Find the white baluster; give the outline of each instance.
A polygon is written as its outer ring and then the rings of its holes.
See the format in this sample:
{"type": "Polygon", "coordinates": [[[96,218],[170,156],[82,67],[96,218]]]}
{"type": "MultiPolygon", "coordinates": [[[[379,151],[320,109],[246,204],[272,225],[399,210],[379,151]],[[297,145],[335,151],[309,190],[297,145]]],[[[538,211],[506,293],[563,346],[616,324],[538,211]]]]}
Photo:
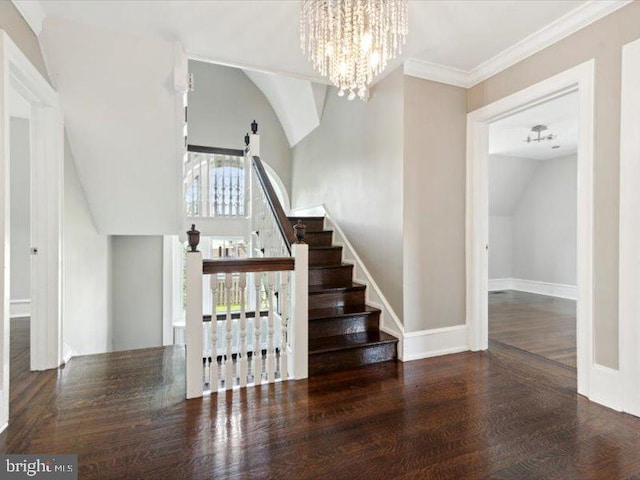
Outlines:
{"type": "Polygon", "coordinates": [[[240,370],[239,379],[240,387],[246,387],[248,373],[247,350],[247,344],[246,319],[245,296],[245,291],[247,283],[246,279],[247,275],[244,272],[239,275],[239,290],[240,312],[239,328],[240,328],[239,336],[240,344],[240,370]]]}
{"type": "Polygon", "coordinates": [[[209,370],[209,378],[210,390],[213,392],[218,390],[219,386],[219,372],[217,360],[217,317],[216,312],[218,283],[218,279],[216,274],[212,274],[210,277],[210,286],[212,297],[211,306],[212,310],[210,328],[210,348],[211,362],[209,370]]]}
{"type": "Polygon", "coordinates": [[[254,346],[253,361],[254,383],[257,385],[262,383],[262,358],[261,337],[262,333],[261,326],[262,320],[260,315],[261,299],[261,273],[255,271],[254,275],[255,291],[255,307],[254,330],[254,346]]]}
{"type": "Polygon", "coordinates": [[[280,281],[279,302],[281,319],[280,336],[280,378],[284,381],[288,379],[288,363],[289,359],[288,336],[289,306],[289,271],[282,271],[280,274],[280,281]]]}
{"type": "Polygon", "coordinates": [[[267,338],[268,342],[267,355],[267,379],[268,383],[273,383],[275,380],[275,356],[274,333],[274,312],[275,308],[274,301],[274,283],[274,272],[268,272],[267,278],[268,278],[267,286],[268,304],[268,325],[267,338]]]}
{"type": "Polygon", "coordinates": [[[227,310],[225,323],[226,327],[226,350],[225,373],[225,389],[228,390],[232,388],[233,384],[233,368],[234,366],[232,356],[232,340],[233,336],[232,327],[231,302],[232,298],[232,286],[233,282],[231,273],[227,273],[225,277],[226,297],[226,302],[227,310]]]}

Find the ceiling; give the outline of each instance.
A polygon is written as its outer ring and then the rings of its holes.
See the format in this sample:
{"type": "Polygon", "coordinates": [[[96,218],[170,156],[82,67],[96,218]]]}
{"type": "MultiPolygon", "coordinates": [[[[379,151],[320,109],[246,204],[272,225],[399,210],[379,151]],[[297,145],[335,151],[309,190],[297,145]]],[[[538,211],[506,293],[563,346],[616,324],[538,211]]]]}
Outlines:
{"type": "MultiPolygon", "coordinates": [[[[70,19],[96,26],[143,35],[148,35],[182,43],[185,51],[191,58],[216,62],[235,66],[320,80],[301,51],[298,38],[298,15],[300,2],[288,0],[200,1],[146,1],[140,0],[118,1],[93,0],[89,2],[48,0],[40,2],[46,15],[70,19]]],[[[566,20],[569,13],[572,18],[585,17],[585,7],[602,10],[604,5],[623,5],[624,1],[603,2],[578,0],[490,0],[464,1],[449,0],[445,1],[409,1],[409,37],[402,56],[394,61],[391,67],[397,66],[409,59],[459,72],[472,72],[542,29],[566,20]]]]}
{"type": "Polygon", "coordinates": [[[579,101],[577,91],[541,104],[495,122],[490,125],[489,142],[489,153],[498,155],[543,160],[551,159],[577,153],[579,117],[579,101]],[[538,135],[530,131],[532,127],[541,124],[546,125],[549,129],[542,133],[558,135],[554,140],[528,143],[524,140],[529,136],[533,137],[538,135]],[[558,149],[552,149],[553,145],[559,145],[558,149]]]}

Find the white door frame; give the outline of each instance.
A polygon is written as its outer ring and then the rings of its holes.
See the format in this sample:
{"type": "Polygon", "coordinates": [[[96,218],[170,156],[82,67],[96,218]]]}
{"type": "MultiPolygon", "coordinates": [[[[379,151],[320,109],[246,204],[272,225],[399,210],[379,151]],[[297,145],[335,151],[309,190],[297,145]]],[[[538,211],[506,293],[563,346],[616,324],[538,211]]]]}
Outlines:
{"type": "Polygon", "coordinates": [[[619,278],[619,328],[620,372],[628,390],[625,400],[624,410],[640,417],[640,352],[637,348],[640,344],[640,155],[640,39],[623,46],[622,52],[622,69],[620,153],[619,278]]]}
{"type": "Polygon", "coordinates": [[[11,89],[16,91],[31,105],[30,140],[31,193],[31,244],[38,249],[37,255],[32,255],[31,268],[31,370],[43,370],[59,366],[62,362],[62,226],[64,165],[63,142],[63,122],[57,94],[54,90],[11,39],[5,31],[0,30],[0,154],[0,180],[4,194],[0,196],[0,257],[3,273],[0,277],[0,291],[2,295],[2,307],[0,311],[0,329],[3,333],[0,348],[2,360],[0,406],[0,430],[6,427],[8,421],[9,399],[10,254],[9,247],[10,230],[9,111],[7,107],[11,89]]]}
{"type": "Polygon", "coordinates": [[[470,349],[474,351],[488,349],[488,154],[489,124],[499,119],[571,91],[579,90],[579,133],[577,171],[577,270],[578,290],[577,313],[577,354],[578,392],[591,398],[590,383],[594,367],[592,321],[593,299],[593,268],[592,255],[593,233],[593,156],[594,78],[595,62],[593,59],[470,113],[467,117],[466,239],[466,294],[467,322],[470,349]]]}

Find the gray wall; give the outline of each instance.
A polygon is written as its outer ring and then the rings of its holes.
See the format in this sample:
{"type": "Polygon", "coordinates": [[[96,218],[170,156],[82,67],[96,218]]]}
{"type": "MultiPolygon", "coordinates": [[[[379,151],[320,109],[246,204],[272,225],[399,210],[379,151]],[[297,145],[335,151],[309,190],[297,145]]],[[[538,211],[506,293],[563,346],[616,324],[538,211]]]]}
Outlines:
{"type": "Polygon", "coordinates": [[[113,323],[111,308],[111,238],[98,233],[83,189],[77,173],[73,156],[67,142],[65,140],[65,186],[63,248],[64,256],[63,272],[64,278],[63,337],[66,351],[76,355],[94,354],[110,351],[112,347],[113,323]]]}
{"type": "Polygon", "coordinates": [[[525,189],[513,215],[513,234],[512,238],[513,266],[513,278],[571,285],[576,285],[577,197],[577,158],[573,156],[538,162],[538,166],[530,182],[525,189]]]}
{"type": "Polygon", "coordinates": [[[163,300],[163,236],[113,236],[113,268],[112,272],[113,290],[113,314],[114,318],[113,335],[113,351],[162,346],[163,300]]]}
{"type": "Polygon", "coordinates": [[[488,164],[489,192],[489,279],[496,279],[511,278],[513,274],[512,267],[512,219],[519,201],[525,189],[530,182],[538,166],[538,161],[531,159],[498,155],[490,155],[488,164]]]}
{"type": "Polygon", "coordinates": [[[267,99],[255,84],[239,69],[201,62],[189,61],[189,69],[194,77],[195,90],[188,95],[188,140],[191,144],[239,149],[244,148],[244,136],[250,129],[250,123],[254,120],[258,121],[261,138],[261,159],[272,167],[278,174],[289,194],[291,193],[291,150],[279,120],[267,99]]]}
{"type": "Polygon", "coordinates": [[[640,2],[636,1],[624,7],[549,47],[482,82],[468,91],[467,107],[470,112],[593,58],[596,62],[595,82],[594,203],[594,314],[593,318],[595,355],[595,362],[611,368],[618,368],[618,305],[619,177],[621,58],[621,46],[640,37],[640,2]]]}
{"type": "Polygon", "coordinates": [[[357,100],[351,102],[337,96],[336,88],[329,89],[320,126],[293,148],[293,171],[292,208],[299,208],[324,203],[340,225],[396,312],[401,318],[403,310],[402,267],[403,244],[402,239],[403,139],[403,74],[398,68],[373,88],[371,100],[367,103],[357,100]]]}
{"type": "Polygon", "coordinates": [[[10,118],[10,254],[10,300],[29,300],[31,295],[30,285],[30,137],[29,119],[10,118]]]}
{"type": "Polygon", "coordinates": [[[405,143],[403,208],[404,234],[404,305],[405,331],[413,331],[465,324],[465,182],[466,122],[466,91],[460,88],[406,76],[404,80],[405,93],[404,104],[405,143]]]}
{"type": "Polygon", "coordinates": [[[512,266],[513,258],[513,241],[512,216],[492,215],[489,218],[489,279],[498,279],[513,278],[513,270],[512,266]]]}

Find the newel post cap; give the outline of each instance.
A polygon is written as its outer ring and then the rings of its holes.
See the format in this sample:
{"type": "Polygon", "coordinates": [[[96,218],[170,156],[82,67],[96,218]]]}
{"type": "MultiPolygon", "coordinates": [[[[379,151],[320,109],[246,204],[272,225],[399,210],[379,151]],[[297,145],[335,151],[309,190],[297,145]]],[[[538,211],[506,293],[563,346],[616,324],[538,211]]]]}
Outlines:
{"type": "Polygon", "coordinates": [[[197,248],[199,244],[200,240],[200,231],[196,230],[195,225],[196,224],[192,224],[191,229],[192,230],[187,231],[189,245],[191,249],[190,251],[193,252],[198,252],[197,248]]]}
{"type": "Polygon", "coordinates": [[[304,241],[307,225],[303,224],[301,219],[298,219],[296,224],[293,227],[295,236],[297,240],[296,243],[299,244],[305,243],[304,241]]]}

